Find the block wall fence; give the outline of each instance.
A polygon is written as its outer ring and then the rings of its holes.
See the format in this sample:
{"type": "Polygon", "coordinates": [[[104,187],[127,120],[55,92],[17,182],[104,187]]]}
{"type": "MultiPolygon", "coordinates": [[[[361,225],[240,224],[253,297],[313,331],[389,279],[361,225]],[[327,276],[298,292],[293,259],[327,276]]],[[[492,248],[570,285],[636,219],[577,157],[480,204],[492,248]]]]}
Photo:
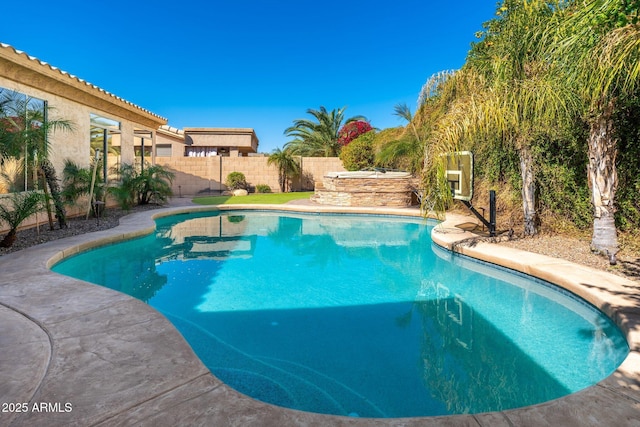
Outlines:
{"type": "MultiPolygon", "coordinates": [[[[175,174],[172,186],[174,196],[194,196],[212,194],[227,190],[225,183],[227,175],[233,172],[242,172],[245,176],[248,183],[253,190],[258,185],[269,185],[273,192],[280,192],[280,187],[278,181],[278,171],[275,165],[267,165],[268,157],[226,157],[217,156],[213,157],[155,157],[156,164],[163,166],[175,174]]],[[[325,173],[336,171],[345,171],[340,159],[335,157],[324,158],[316,157],[305,157],[301,158],[302,174],[291,182],[291,191],[313,191],[315,181],[320,181],[325,173]]]]}
{"type": "MultiPolygon", "coordinates": [[[[263,184],[269,185],[273,193],[280,192],[277,169],[272,165],[267,165],[268,157],[219,157],[156,157],[156,164],[166,167],[176,175],[171,187],[175,196],[193,196],[213,194],[226,190],[224,183],[228,174],[232,172],[243,172],[249,185],[254,189],[256,185],[263,184]]],[[[302,162],[302,176],[294,180],[291,187],[292,191],[313,191],[315,181],[321,181],[326,172],[345,171],[339,158],[303,157],[302,162]]],[[[48,227],[46,212],[41,212],[37,216],[31,217],[22,223],[20,230],[38,225],[48,227]]],[[[72,207],[66,207],[67,215],[72,216],[85,215],[89,202],[84,198],[80,198],[78,206],[72,207]]],[[[0,240],[8,229],[7,225],[3,221],[0,225],[0,240]]],[[[6,197],[0,197],[0,203],[7,203],[6,197]]]]}

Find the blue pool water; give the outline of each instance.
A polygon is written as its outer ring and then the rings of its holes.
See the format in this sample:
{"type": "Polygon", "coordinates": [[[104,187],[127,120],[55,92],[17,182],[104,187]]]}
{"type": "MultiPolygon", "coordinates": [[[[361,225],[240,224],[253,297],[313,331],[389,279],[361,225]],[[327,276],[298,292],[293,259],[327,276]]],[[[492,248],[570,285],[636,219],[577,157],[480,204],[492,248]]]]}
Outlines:
{"type": "Polygon", "coordinates": [[[430,242],[431,225],[421,220],[367,216],[286,214],[270,212],[235,212],[186,214],[158,219],[156,234],[88,251],[57,264],[52,270],[133,295],[159,310],[175,325],[214,374],[235,389],[257,399],[277,405],[314,412],[365,417],[402,417],[485,412],[513,408],[550,400],[587,387],[611,374],[629,352],[625,339],[609,319],[589,305],[543,282],[442,250],[430,242]]]}

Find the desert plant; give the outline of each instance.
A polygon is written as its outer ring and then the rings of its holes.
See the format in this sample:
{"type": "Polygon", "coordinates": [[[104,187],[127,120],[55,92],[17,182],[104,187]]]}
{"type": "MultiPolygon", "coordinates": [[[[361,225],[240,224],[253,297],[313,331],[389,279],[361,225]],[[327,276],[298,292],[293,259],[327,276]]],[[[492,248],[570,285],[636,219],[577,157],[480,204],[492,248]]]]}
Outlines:
{"type": "Polygon", "coordinates": [[[260,184],[256,185],[256,192],[259,193],[271,193],[272,191],[269,185],[263,184],[260,184]]]}
{"type": "Polygon", "coordinates": [[[248,187],[245,176],[242,172],[231,172],[227,177],[225,183],[229,190],[247,189],[248,187]]]}
{"type": "MultiPolygon", "coordinates": [[[[90,167],[85,168],[81,167],[70,159],[66,159],[64,164],[63,173],[63,188],[61,193],[64,201],[70,205],[75,205],[81,196],[89,196],[91,193],[91,186],[93,171],[95,164],[90,167]]],[[[104,187],[102,184],[102,174],[96,172],[93,188],[93,198],[96,200],[104,200],[104,187]]],[[[94,216],[98,215],[93,204],[90,206],[94,216]]],[[[95,158],[91,161],[95,162],[95,158]]],[[[97,167],[99,168],[100,164],[97,167]]]]}
{"type": "Polygon", "coordinates": [[[117,185],[108,189],[109,194],[114,198],[119,206],[124,210],[129,210],[134,205],[136,197],[137,176],[138,174],[134,165],[126,164],[122,164],[118,169],[120,180],[117,185]]]}
{"type": "Polygon", "coordinates": [[[17,230],[21,223],[34,214],[38,212],[42,209],[43,201],[43,197],[42,193],[36,192],[25,192],[21,193],[13,193],[7,198],[10,202],[9,206],[4,203],[0,203],[0,221],[7,223],[10,228],[8,232],[0,243],[0,247],[10,247],[15,243],[17,230]]]}
{"type": "Polygon", "coordinates": [[[5,193],[10,193],[24,190],[23,189],[21,181],[24,170],[24,161],[22,158],[10,157],[4,157],[0,156],[0,194],[5,193]]]}
{"type": "Polygon", "coordinates": [[[171,184],[175,176],[174,173],[159,165],[148,165],[138,175],[137,199],[139,205],[150,204],[153,200],[157,203],[163,203],[172,195],[171,184]]]}
{"type": "MultiPolygon", "coordinates": [[[[82,167],[70,159],[65,159],[63,171],[63,184],[62,195],[65,202],[74,206],[82,195],[88,195],[90,191],[90,186],[92,175],[91,169],[82,167]]],[[[97,174],[96,179],[100,179],[99,174],[97,174]]]]}
{"type": "Polygon", "coordinates": [[[118,171],[121,179],[119,185],[110,188],[109,193],[114,197],[121,208],[127,210],[131,208],[134,204],[143,205],[151,203],[154,200],[159,203],[165,202],[172,193],[171,184],[175,174],[159,165],[147,165],[141,172],[135,165],[127,164],[122,164],[118,171]]]}

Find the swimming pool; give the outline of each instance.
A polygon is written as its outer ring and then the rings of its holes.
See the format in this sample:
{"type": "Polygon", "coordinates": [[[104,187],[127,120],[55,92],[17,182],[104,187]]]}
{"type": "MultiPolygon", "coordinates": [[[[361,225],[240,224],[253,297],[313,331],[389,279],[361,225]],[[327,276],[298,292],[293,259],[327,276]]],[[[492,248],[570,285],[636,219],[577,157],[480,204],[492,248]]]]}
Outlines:
{"type": "Polygon", "coordinates": [[[53,267],[55,271],[125,292],[148,302],[171,320],[214,374],[236,389],[268,403],[315,412],[368,417],[398,417],[491,411],[518,407],[552,399],[588,386],[612,373],[629,351],[619,331],[595,309],[541,282],[434,248],[429,238],[431,227],[418,220],[401,220],[369,216],[280,214],[264,212],[233,212],[220,214],[189,214],[157,220],[157,234],[97,249],[69,259],[53,267]]]}

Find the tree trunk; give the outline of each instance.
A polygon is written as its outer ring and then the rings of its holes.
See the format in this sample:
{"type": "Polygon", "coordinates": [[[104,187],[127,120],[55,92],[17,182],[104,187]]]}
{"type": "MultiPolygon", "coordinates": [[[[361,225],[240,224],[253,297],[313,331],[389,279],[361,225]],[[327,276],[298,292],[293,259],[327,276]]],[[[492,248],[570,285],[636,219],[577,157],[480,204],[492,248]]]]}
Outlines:
{"type": "Polygon", "coordinates": [[[11,229],[5,236],[1,242],[0,240],[0,247],[8,248],[12,246],[14,243],[16,239],[16,231],[15,229],[11,229]]]}
{"type": "Polygon", "coordinates": [[[279,171],[279,182],[280,188],[282,193],[286,192],[286,179],[287,179],[286,175],[281,168],[279,171]]]}
{"type": "Polygon", "coordinates": [[[44,198],[44,202],[47,213],[48,220],[50,232],[54,230],[54,226],[53,217],[50,204],[50,198],[47,181],[41,168],[37,176],[42,177],[43,184],[44,198]]]}
{"type": "Polygon", "coordinates": [[[60,187],[57,178],[55,169],[48,159],[43,159],[41,163],[41,167],[50,191],[52,199],[53,197],[56,214],[58,220],[59,228],[63,229],[68,227],[66,220],[66,214],[60,192],[60,187]]]}
{"type": "Polygon", "coordinates": [[[591,122],[588,140],[588,154],[589,158],[588,171],[589,184],[591,192],[591,197],[594,210],[594,221],[591,247],[592,251],[608,256],[612,265],[616,263],[616,255],[619,249],[614,215],[615,211],[614,201],[618,182],[616,166],[617,142],[613,132],[613,122],[612,117],[614,105],[612,100],[601,110],[599,115],[591,122]]]}
{"type": "Polygon", "coordinates": [[[520,169],[522,180],[522,191],[524,222],[524,234],[531,236],[537,234],[537,215],[535,203],[535,184],[533,166],[533,157],[529,147],[519,149],[520,169]]]}

